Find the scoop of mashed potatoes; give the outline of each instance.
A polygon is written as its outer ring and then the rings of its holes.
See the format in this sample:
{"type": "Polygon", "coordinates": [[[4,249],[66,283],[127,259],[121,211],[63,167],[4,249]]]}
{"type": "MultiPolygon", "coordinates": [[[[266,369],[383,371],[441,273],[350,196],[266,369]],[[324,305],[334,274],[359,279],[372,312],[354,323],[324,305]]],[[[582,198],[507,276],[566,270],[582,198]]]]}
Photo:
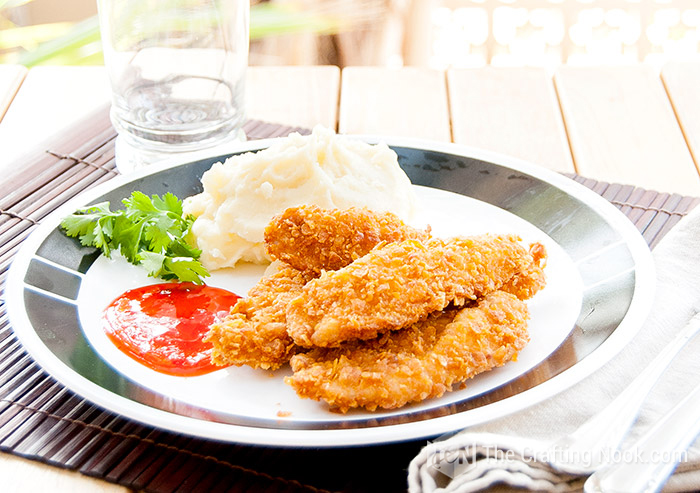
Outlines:
{"type": "Polygon", "coordinates": [[[416,198],[408,178],[399,165],[396,153],[383,144],[372,145],[346,137],[336,135],[333,131],[317,126],[309,136],[293,134],[263,150],[234,156],[222,163],[216,163],[202,176],[203,192],[184,200],[184,211],[196,217],[192,230],[202,254],[201,261],[210,270],[233,266],[239,261],[262,263],[270,261],[263,244],[264,231],[272,217],[293,206],[312,204],[326,208],[348,208],[354,206],[364,206],[377,211],[390,211],[409,223],[416,211],[416,198]]]}

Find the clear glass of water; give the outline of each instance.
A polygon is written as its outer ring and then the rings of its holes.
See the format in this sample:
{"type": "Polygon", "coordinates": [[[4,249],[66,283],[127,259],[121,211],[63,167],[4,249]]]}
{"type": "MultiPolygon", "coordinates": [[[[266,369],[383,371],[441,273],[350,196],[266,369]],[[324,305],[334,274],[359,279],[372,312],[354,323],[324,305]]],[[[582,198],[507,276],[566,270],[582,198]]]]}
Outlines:
{"type": "Polygon", "coordinates": [[[119,136],[117,140],[117,166],[123,171],[168,158],[213,148],[243,138],[245,72],[248,61],[249,33],[249,0],[97,0],[105,62],[112,88],[111,118],[119,136]]]}

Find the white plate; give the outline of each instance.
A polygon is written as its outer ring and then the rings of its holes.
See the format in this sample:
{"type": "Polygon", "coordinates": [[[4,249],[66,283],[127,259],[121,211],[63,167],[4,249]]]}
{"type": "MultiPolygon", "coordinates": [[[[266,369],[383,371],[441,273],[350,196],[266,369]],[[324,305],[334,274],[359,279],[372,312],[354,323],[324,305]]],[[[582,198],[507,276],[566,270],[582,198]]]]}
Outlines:
{"type": "MultiPolygon", "coordinates": [[[[456,146],[389,140],[416,187],[423,208],[419,222],[429,223],[437,237],[484,232],[510,232],[520,234],[525,241],[542,241],[548,249],[547,287],[528,302],[532,316],[530,327],[531,341],[516,361],[472,379],[467,387],[438,398],[392,411],[333,413],[323,403],[300,399],[282,380],[288,369],[268,372],[246,368],[229,368],[198,377],[173,377],[148,370],[116,349],[100,329],[101,310],[124,290],[155,282],[121,259],[109,260],[65,237],[57,228],[60,219],[79,207],[106,199],[115,204],[133,190],[162,194],[168,190],[183,198],[199,190],[199,178],[215,159],[175,166],[159,166],[128,177],[120,177],[76,199],[46,218],[20,251],[9,273],[6,295],[11,324],[32,356],[51,374],[69,388],[105,408],[151,425],[196,436],[254,444],[286,446],[337,446],[388,442],[434,436],[511,413],[568,387],[604,363],[632,338],[643,320],[653,292],[653,267],[647,245],[625,217],[599,196],[566,178],[518,161],[456,146]]],[[[261,266],[246,265],[215,273],[210,283],[243,295],[262,273],[261,266]]],[[[257,149],[270,145],[268,141],[248,144],[247,149],[257,149]]]]}

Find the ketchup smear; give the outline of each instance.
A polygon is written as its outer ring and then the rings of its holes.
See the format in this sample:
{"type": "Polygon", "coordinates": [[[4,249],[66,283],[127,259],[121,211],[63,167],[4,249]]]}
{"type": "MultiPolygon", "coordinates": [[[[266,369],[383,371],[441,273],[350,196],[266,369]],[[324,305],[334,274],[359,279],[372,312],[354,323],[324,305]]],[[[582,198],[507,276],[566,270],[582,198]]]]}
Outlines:
{"type": "Polygon", "coordinates": [[[137,361],[158,372],[179,376],[192,376],[205,374],[221,368],[211,363],[212,344],[202,340],[210,325],[224,318],[240,296],[223,289],[189,283],[162,283],[129,290],[114,300],[104,311],[104,329],[107,335],[118,348],[137,361]]]}

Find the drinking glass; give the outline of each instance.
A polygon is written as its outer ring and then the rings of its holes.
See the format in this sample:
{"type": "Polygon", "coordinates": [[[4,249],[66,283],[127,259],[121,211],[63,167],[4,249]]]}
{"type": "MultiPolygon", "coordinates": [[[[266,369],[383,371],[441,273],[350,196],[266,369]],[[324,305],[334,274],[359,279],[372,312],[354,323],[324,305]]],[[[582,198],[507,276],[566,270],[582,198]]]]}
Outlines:
{"type": "Polygon", "coordinates": [[[112,90],[111,120],[118,133],[117,146],[117,166],[123,171],[179,154],[208,149],[243,138],[245,72],[247,67],[249,43],[249,0],[97,0],[105,62],[112,90]]]}

